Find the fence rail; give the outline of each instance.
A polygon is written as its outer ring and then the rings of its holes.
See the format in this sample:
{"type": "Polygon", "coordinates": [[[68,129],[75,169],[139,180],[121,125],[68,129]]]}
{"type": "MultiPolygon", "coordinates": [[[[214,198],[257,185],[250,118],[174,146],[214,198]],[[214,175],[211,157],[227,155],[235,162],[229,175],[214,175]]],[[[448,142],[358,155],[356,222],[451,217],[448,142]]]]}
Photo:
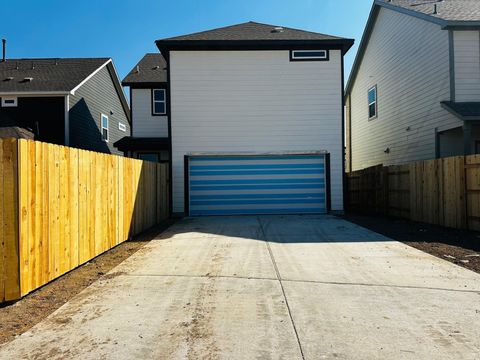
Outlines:
{"type": "Polygon", "coordinates": [[[168,217],[168,173],[166,165],[131,159],[27,140],[2,139],[0,144],[0,219],[2,226],[0,230],[0,302],[18,299],[52,280],[73,269],[168,217]]]}
{"type": "Polygon", "coordinates": [[[381,165],[353,172],[347,174],[347,198],[346,207],[348,211],[373,215],[386,215],[454,228],[480,231],[480,155],[471,155],[438,159],[418,162],[404,165],[390,166],[385,167],[381,165]]]}

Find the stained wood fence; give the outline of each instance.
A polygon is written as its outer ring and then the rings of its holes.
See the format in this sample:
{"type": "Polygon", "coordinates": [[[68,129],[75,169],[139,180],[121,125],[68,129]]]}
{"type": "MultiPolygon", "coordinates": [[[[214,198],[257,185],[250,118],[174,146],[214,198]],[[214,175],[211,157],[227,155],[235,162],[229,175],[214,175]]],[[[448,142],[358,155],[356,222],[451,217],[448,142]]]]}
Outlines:
{"type": "Polygon", "coordinates": [[[480,231],[480,155],[471,155],[430,160],[395,166],[377,166],[353,172],[347,174],[347,192],[346,211],[374,215],[385,215],[454,228],[480,231]]]}
{"type": "Polygon", "coordinates": [[[166,165],[131,159],[27,140],[0,139],[0,273],[0,302],[18,299],[34,290],[160,222],[168,217],[168,173],[166,165]]]}

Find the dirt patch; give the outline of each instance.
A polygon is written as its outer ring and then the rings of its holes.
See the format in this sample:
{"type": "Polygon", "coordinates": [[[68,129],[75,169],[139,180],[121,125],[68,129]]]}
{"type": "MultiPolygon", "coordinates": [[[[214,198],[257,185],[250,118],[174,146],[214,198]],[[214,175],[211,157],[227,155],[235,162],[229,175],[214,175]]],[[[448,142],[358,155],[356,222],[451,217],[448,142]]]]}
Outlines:
{"type": "Polygon", "coordinates": [[[136,237],[132,240],[125,242],[105,253],[26,296],[22,299],[12,304],[0,305],[0,344],[11,341],[15,337],[25,332],[48,316],[76,295],[96,281],[101,278],[112,278],[121,274],[118,273],[105,274],[136,252],[170,226],[172,222],[167,222],[152,229],[136,237]]]}
{"type": "Polygon", "coordinates": [[[473,271],[480,273],[480,233],[447,228],[404,220],[381,217],[374,217],[355,215],[344,215],[345,219],[352,222],[393,239],[400,241],[408,245],[473,271]]]}

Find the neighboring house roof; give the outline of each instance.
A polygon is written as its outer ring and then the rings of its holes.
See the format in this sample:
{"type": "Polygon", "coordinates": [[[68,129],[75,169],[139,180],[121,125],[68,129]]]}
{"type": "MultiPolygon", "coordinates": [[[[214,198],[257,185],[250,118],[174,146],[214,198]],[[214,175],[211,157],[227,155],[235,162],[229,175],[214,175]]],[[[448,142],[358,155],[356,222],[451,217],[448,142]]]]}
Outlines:
{"type": "Polygon", "coordinates": [[[168,48],[198,48],[207,47],[207,49],[217,49],[217,46],[223,46],[229,49],[234,46],[250,46],[254,49],[269,45],[274,45],[278,46],[279,44],[292,45],[292,43],[302,44],[304,46],[309,44],[318,46],[320,42],[324,44],[341,45],[346,53],[353,44],[353,40],[324,34],[307,31],[285,27],[254,22],[249,22],[206,31],[158,40],[157,39],[156,43],[160,50],[168,48]]]}
{"type": "Polygon", "coordinates": [[[8,59],[4,62],[0,62],[0,92],[69,92],[72,90],[96,70],[107,63],[111,59],[107,58],[71,59],[55,59],[8,59]],[[24,80],[31,77],[32,81],[24,80]]]}
{"type": "Polygon", "coordinates": [[[8,59],[4,62],[0,62],[0,96],[5,95],[18,95],[27,94],[31,95],[40,94],[64,95],[73,94],[81,86],[105,66],[108,68],[113,82],[125,112],[130,122],[130,115],[129,106],[116,71],[111,58],[47,58],[35,59],[8,59]]]}
{"type": "Polygon", "coordinates": [[[159,53],[147,53],[140,61],[128,74],[122,81],[122,86],[129,86],[164,83],[167,83],[167,73],[166,69],[167,65],[163,55],[159,53]]]}
{"type": "Polygon", "coordinates": [[[34,140],[34,133],[26,129],[19,127],[0,127],[0,138],[8,138],[23,139],[27,139],[34,140]]]}
{"type": "Polygon", "coordinates": [[[398,0],[382,1],[386,3],[407,10],[413,11],[436,18],[448,21],[480,21],[480,0],[398,0]]]}
{"type": "Polygon", "coordinates": [[[359,47],[345,91],[346,94],[350,93],[357,74],[377,18],[379,11],[382,7],[440,25],[442,29],[457,28],[468,28],[475,27],[480,29],[480,0],[374,0],[373,5],[359,47]]]}
{"type": "Polygon", "coordinates": [[[476,120],[480,120],[480,102],[453,102],[447,101],[441,103],[444,108],[449,111],[460,119],[466,121],[470,120],[472,121],[476,120]]]}

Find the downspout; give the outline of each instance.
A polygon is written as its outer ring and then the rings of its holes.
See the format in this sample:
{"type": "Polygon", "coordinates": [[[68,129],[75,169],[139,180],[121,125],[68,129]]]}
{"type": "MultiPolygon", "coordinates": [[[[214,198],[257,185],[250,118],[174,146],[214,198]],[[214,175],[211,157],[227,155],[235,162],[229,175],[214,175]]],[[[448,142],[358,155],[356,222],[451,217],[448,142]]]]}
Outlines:
{"type": "Polygon", "coordinates": [[[69,146],[70,144],[70,128],[69,109],[69,101],[70,103],[69,95],[66,95],[65,98],[64,105],[65,103],[64,112],[64,142],[65,146],[69,146]]]}

